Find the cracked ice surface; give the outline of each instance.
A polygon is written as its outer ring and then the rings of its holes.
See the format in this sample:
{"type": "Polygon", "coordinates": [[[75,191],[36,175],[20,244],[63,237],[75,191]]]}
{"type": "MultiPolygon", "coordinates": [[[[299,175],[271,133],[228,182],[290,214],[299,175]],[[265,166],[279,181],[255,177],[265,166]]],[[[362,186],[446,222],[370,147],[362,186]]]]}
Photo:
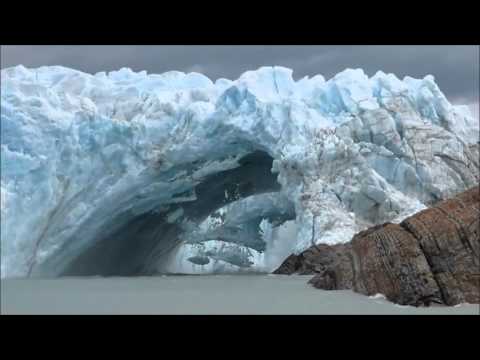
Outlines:
{"type": "MultiPolygon", "coordinates": [[[[166,224],[179,224],[178,239],[174,270],[203,272],[242,268],[245,264],[254,269],[267,269],[278,260],[265,260],[270,255],[286,252],[272,250],[273,239],[281,239],[284,248],[299,252],[314,243],[348,242],[354,233],[372,224],[387,221],[398,221],[436,201],[473,186],[479,179],[478,147],[479,125],[464,107],[451,105],[429,75],[423,79],[399,78],[380,72],[369,78],[361,69],[347,69],[326,82],[321,75],[294,81],[291,70],[281,67],[266,67],[247,72],[235,81],[220,79],[214,82],[199,73],[170,72],[159,75],[125,69],[92,75],[59,66],[30,69],[19,66],[1,70],[1,277],[45,275],[57,276],[86,249],[115,234],[133,221],[148,216],[151,220],[146,237],[155,236],[153,243],[162,242],[161,231],[154,231],[155,215],[166,224]],[[272,173],[281,186],[277,209],[293,208],[296,219],[287,236],[272,235],[272,229],[283,225],[263,221],[261,207],[274,209],[273,202],[260,195],[270,190],[247,189],[243,192],[252,199],[237,205],[234,201],[243,201],[235,191],[225,191],[226,207],[214,203],[211,210],[245,216],[247,223],[237,237],[231,236],[227,242],[205,237],[202,245],[188,240],[188,235],[198,231],[208,235],[208,222],[202,211],[210,211],[203,197],[197,192],[206,179],[241,167],[241,159],[257,151],[263,152],[273,159],[272,173]],[[261,224],[253,238],[262,240],[265,247],[250,245],[248,235],[255,231],[253,224],[261,224]]],[[[155,269],[158,258],[148,257],[155,269]]],[[[137,254],[146,253],[146,245],[137,254]]]]}

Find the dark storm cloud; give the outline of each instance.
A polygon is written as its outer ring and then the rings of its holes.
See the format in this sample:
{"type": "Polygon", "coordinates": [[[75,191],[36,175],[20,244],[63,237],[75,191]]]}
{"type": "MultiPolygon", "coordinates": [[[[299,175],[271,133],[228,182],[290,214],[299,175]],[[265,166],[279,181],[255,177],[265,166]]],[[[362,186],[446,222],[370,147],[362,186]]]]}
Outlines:
{"type": "Polygon", "coordinates": [[[455,102],[478,103],[479,91],[479,46],[473,46],[2,46],[1,60],[2,68],[22,64],[28,67],[36,67],[44,65],[61,65],[92,73],[103,71],[117,70],[122,67],[129,67],[137,71],[146,70],[150,73],[158,73],[173,70],[201,72],[213,79],[221,77],[236,79],[242,72],[267,65],[278,65],[292,68],[296,79],[308,75],[323,74],[327,79],[346,68],[363,68],[367,74],[372,75],[378,70],[395,73],[400,78],[407,75],[421,78],[428,74],[434,75],[438,84],[450,100],[455,102]]]}

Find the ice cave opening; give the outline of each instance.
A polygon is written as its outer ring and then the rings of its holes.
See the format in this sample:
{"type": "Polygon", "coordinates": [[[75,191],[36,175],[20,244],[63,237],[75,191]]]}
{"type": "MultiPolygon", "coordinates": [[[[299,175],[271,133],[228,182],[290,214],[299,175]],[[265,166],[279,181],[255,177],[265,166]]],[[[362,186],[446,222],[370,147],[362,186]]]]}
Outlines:
{"type": "MultiPolygon", "coordinates": [[[[277,174],[272,172],[273,157],[262,151],[254,151],[243,157],[238,162],[239,166],[232,169],[221,171],[208,176],[191,190],[175,196],[187,196],[193,192],[194,196],[188,201],[171,204],[162,211],[155,209],[140,214],[122,213],[112,218],[103,228],[114,230],[104,231],[80,251],[62,269],[59,276],[131,276],[178,272],[224,272],[234,268],[260,271],[265,268],[265,264],[255,267],[252,258],[252,252],[258,256],[264,256],[267,246],[271,248],[270,252],[282,256],[292,250],[266,244],[265,238],[279,237],[278,232],[295,236],[294,226],[295,212],[293,204],[280,193],[281,187],[277,180],[277,174]],[[220,246],[211,246],[212,242],[220,246]],[[179,267],[178,262],[184,263],[179,267]]],[[[64,249],[36,269],[37,274],[52,272],[57,259],[65,259],[65,252],[74,253],[73,249],[64,249]]]]}

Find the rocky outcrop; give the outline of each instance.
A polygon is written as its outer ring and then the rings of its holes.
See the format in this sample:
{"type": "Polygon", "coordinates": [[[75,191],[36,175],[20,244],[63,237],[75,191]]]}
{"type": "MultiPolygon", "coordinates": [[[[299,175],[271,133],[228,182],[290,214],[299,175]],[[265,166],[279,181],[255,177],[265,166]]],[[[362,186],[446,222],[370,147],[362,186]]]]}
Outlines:
{"type": "Polygon", "coordinates": [[[274,272],[278,274],[316,274],[309,282],[317,288],[326,290],[349,289],[367,295],[384,294],[388,300],[404,305],[429,305],[433,303],[452,305],[463,303],[480,303],[480,190],[477,186],[451,199],[443,201],[406,219],[399,224],[387,223],[373,227],[354,236],[350,243],[333,245],[316,245],[297,255],[292,255],[274,272]]]}

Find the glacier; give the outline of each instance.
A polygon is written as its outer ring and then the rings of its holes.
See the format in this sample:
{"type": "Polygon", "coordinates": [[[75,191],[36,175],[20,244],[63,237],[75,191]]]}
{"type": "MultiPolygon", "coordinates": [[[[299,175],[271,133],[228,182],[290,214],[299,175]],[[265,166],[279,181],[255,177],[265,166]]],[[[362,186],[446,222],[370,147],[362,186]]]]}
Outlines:
{"type": "Polygon", "coordinates": [[[173,71],[158,75],[126,69],[90,74],[57,65],[30,69],[20,66],[1,69],[1,277],[53,277],[67,275],[140,275],[168,273],[271,272],[291,252],[297,253],[314,244],[347,242],[357,232],[380,222],[397,222],[429,205],[471,187],[479,181],[479,125],[466,106],[452,106],[430,75],[417,79],[378,72],[369,78],[362,69],[348,69],[327,80],[321,75],[294,80],[290,69],[274,66],[245,72],[236,80],[220,79],[213,81],[201,74],[173,71]]]}

